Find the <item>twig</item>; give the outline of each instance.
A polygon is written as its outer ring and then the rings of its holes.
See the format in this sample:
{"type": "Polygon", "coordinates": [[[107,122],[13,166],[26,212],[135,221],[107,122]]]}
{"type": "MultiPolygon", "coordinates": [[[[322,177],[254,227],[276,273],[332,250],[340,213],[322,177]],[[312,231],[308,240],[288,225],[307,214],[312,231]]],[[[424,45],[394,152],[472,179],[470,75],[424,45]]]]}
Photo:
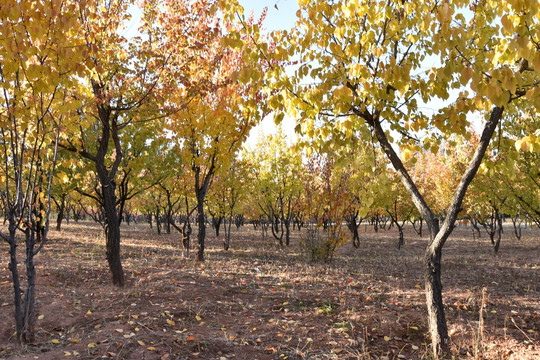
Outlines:
{"type": "Polygon", "coordinates": [[[538,345],[538,343],[529,337],[516,323],[513,317],[511,317],[512,322],[517,329],[532,343],[536,345],[538,345]]]}

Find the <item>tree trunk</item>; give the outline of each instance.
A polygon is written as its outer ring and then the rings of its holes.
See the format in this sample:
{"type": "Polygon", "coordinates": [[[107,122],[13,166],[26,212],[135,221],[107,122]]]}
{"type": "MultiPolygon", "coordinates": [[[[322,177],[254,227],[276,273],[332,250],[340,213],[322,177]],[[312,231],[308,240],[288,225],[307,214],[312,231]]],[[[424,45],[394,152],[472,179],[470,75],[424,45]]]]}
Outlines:
{"type": "Polygon", "coordinates": [[[511,217],[512,223],[513,223],[514,233],[517,239],[520,240],[522,231],[521,230],[521,225],[522,223],[518,215],[511,217]]]}
{"type": "Polygon", "coordinates": [[[10,255],[9,269],[12,275],[13,288],[14,292],[15,321],[16,331],[18,338],[23,332],[23,314],[21,294],[21,288],[20,281],[17,264],[17,252],[16,229],[15,221],[8,217],[9,225],[9,243],[10,247],[9,251],[10,255]]]}
{"type": "Polygon", "coordinates": [[[433,352],[436,356],[445,357],[449,352],[449,338],[444,309],[442,294],[441,269],[441,263],[442,253],[439,249],[435,249],[428,247],[426,251],[424,261],[425,267],[424,274],[426,302],[428,313],[428,320],[429,330],[432,342],[433,352]]]}
{"type": "Polygon", "coordinates": [[[168,220],[168,218],[164,221],[165,225],[165,229],[167,234],[170,234],[171,232],[171,224],[168,220]]]}
{"type": "Polygon", "coordinates": [[[204,262],[205,239],[206,233],[206,228],[204,208],[204,194],[198,194],[197,197],[198,224],[198,244],[197,261],[204,262]]]}
{"type": "Polygon", "coordinates": [[[61,230],[61,225],[64,217],[65,207],[65,199],[66,195],[64,193],[61,198],[61,201],[59,205],[58,210],[56,225],[56,230],[59,231],[61,230]]]}
{"type": "Polygon", "coordinates": [[[121,287],[124,286],[125,281],[124,274],[121,262],[120,251],[120,226],[117,215],[116,206],[116,202],[115,187],[113,182],[109,182],[109,185],[102,185],[102,192],[105,217],[106,253],[107,259],[112,276],[113,284],[121,287]]]}
{"type": "Polygon", "coordinates": [[[230,246],[231,227],[233,221],[232,216],[228,224],[226,222],[225,225],[225,231],[226,233],[224,245],[224,250],[227,251],[229,250],[230,246]]]}
{"type": "Polygon", "coordinates": [[[290,226],[291,220],[289,219],[283,219],[283,221],[285,228],[285,244],[286,246],[290,246],[290,226]]]}
{"type": "Polygon", "coordinates": [[[220,231],[221,225],[223,221],[223,216],[215,216],[213,217],[212,218],[212,223],[215,231],[216,237],[219,237],[220,235],[220,231]]]}
{"type": "MultiPolygon", "coordinates": [[[[27,287],[24,295],[23,310],[23,327],[21,335],[24,342],[29,343],[34,342],[35,338],[35,282],[35,274],[36,274],[34,262],[34,248],[35,242],[34,233],[31,229],[27,229],[25,235],[26,241],[26,265],[27,287]]],[[[36,230],[40,232],[41,230],[38,225],[36,230]]],[[[44,236],[41,241],[45,241],[44,236]]]]}
{"type": "Polygon", "coordinates": [[[422,228],[423,230],[423,218],[419,218],[421,219],[417,219],[413,220],[412,224],[415,231],[421,238],[423,235],[422,228]],[[419,222],[419,225],[417,229],[416,223],[419,222]]]}
{"type": "Polygon", "coordinates": [[[150,229],[154,228],[153,227],[153,222],[152,217],[153,217],[152,213],[148,213],[146,216],[150,229]]]}
{"type": "Polygon", "coordinates": [[[404,244],[404,241],[403,226],[400,226],[396,221],[395,223],[398,228],[399,234],[398,246],[398,250],[402,250],[401,249],[404,244]]]}

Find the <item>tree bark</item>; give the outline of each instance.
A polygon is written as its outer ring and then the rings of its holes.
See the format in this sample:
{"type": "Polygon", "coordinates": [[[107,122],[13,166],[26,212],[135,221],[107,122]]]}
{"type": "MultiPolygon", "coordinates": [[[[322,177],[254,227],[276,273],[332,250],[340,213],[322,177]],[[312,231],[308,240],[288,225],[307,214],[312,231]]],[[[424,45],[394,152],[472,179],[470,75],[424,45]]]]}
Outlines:
{"type": "Polygon", "coordinates": [[[15,220],[12,219],[10,215],[8,215],[9,229],[9,244],[10,248],[9,250],[10,256],[9,269],[12,275],[13,288],[14,292],[15,321],[17,337],[22,334],[23,326],[23,312],[22,307],[21,288],[19,275],[18,271],[17,252],[16,231],[16,227],[15,220]]]}
{"type": "Polygon", "coordinates": [[[56,225],[56,230],[59,231],[61,230],[61,225],[64,218],[65,208],[65,201],[66,195],[64,194],[62,194],[61,201],[58,205],[58,211],[56,225]]]}
{"type": "MultiPolygon", "coordinates": [[[[25,234],[26,240],[26,258],[25,262],[26,266],[27,286],[24,296],[23,308],[23,327],[21,335],[24,342],[29,343],[34,342],[35,338],[35,276],[36,274],[34,262],[34,248],[35,242],[34,233],[31,229],[27,229],[25,234]]],[[[36,231],[41,231],[38,224],[36,231]]],[[[45,241],[44,236],[41,241],[45,241]]]]}
{"type": "Polygon", "coordinates": [[[197,198],[198,224],[198,244],[197,261],[204,262],[205,239],[206,233],[206,226],[204,208],[204,195],[198,194],[197,198]]]}
{"type": "Polygon", "coordinates": [[[112,277],[113,284],[121,287],[124,286],[125,281],[124,274],[121,262],[120,251],[120,226],[117,215],[116,208],[115,184],[111,182],[109,186],[106,185],[102,187],[103,202],[105,215],[106,255],[112,277]]]}

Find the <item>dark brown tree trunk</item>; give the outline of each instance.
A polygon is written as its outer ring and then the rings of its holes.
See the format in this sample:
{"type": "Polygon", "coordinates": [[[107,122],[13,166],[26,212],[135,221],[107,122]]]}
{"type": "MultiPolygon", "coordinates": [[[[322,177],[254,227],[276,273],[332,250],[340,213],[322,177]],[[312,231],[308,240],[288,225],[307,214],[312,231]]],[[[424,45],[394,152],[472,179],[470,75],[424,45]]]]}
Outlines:
{"type": "Polygon", "coordinates": [[[230,246],[231,229],[233,221],[232,217],[231,217],[228,224],[226,223],[224,224],[226,233],[224,245],[224,250],[227,251],[229,250],[230,246]]]}
{"type": "Polygon", "coordinates": [[[206,228],[204,208],[204,195],[197,195],[197,204],[198,218],[197,216],[198,224],[198,234],[197,238],[198,240],[198,244],[197,261],[204,262],[205,239],[206,233],[206,228]]]}
{"type": "Polygon", "coordinates": [[[9,244],[10,248],[9,250],[10,256],[9,269],[12,275],[14,295],[15,319],[16,333],[20,336],[23,332],[23,315],[20,280],[18,271],[17,252],[16,230],[16,226],[15,221],[11,217],[8,213],[9,231],[9,244]]]}
{"type": "MultiPolygon", "coordinates": [[[[36,274],[34,262],[34,248],[35,242],[34,233],[31,229],[27,229],[25,234],[26,240],[26,259],[25,261],[26,267],[27,287],[24,296],[23,307],[24,305],[23,314],[23,323],[22,338],[25,343],[29,343],[34,342],[35,338],[35,276],[36,274]]],[[[37,224],[36,232],[41,232],[40,225],[37,224]]],[[[42,236],[41,242],[45,240],[45,236],[42,236]]]]}
{"type": "Polygon", "coordinates": [[[212,217],[212,223],[215,231],[216,237],[219,237],[220,235],[220,231],[221,225],[223,221],[224,217],[222,216],[216,216],[212,217]]]}
{"type": "Polygon", "coordinates": [[[412,224],[414,229],[417,234],[421,237],[423,236],[423,230],[422,232],[423,226],[423,218],[420,217],[419,219],[416,219],[412,221],[412,224]],[[417,227],[416,223],[419,222],[419,226],[417,227]]]}
{"type": "MultiPolygon", "coordinates": [[[[117,210],[116,185],[114,181],[114,177],[122,156],[120,145],[116,146],[116,158],[112,170],[108,171],[105,165],[105,157],[107,153],[108,143],[110,137],[111,131],[109,127],[109,121],[103,121],[102,134],[95,162],[97,172],[101,185],[101,198],[105,219],[106,251],[107,259],[112,276],[113,284],[121,287],[124,286],[124,274],[121,262],[120,251],[120,223],[117,210]]],[[[102,115],[101,118],[109,119],[110,115],[106,116],[102,115]]],[[[102,111],[107,111],[100,107],[100,116],[102,111]]],[[[115,137],[115,142],[119,141],[115,137]]]]}
{"type": "Polygon", "coordinates": [[[517,239],[520,240],[521,238],[521,232],[522,234],[521,228],[522,222],[520,218],[519,217],[519,213],[518,215],[511,217],[512,223],[513,223],[514,233],[517,239]]]}
{"type": "Polygon", "coordinates": [[[110,185],[102,186],[102,193],[105,216],[106,253],[107,259],[112,276],[113,284],[121,287],[125,284],[124,274],[121,262],[120,249],[120,241],[121,237],[120,232],[120,226],[117,214],[115,188],[114,183],[109,182],[110,185]]]}
{"type": "Polygon", "coordinates": [[[427,248],[424,261],[426,267],[424,273],[426,302],[428,314],[429,331],[432,340],[433,352],[439,356],[444,357],[449,354],[449,338],[444,309],[444,305],[442,295],[441,268],[441,262],[442,254],[440,250],[429,247],[427,248]]]}
{"type": "Polygon", "coordinates": [[[65,200],[66,196],[64,193],[61,198],[61,200],[59,204],[57,204],[58,206],[58,211],[56,225],[56,230],[59,231],[61,230],[61,225],[64,218],[65,208],[65,200]]]}

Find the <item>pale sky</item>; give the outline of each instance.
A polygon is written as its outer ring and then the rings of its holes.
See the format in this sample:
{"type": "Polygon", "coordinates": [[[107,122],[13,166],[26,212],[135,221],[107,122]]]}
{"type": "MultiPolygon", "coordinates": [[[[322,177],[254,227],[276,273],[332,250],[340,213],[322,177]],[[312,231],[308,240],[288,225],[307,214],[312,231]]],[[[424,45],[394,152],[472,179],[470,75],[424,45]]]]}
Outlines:
{"type": "MultiPolygon", "coordinates": [[[[263,29],[267,31],[282,30],[293,28],[296,18],[296,13],[298,9],[298,5],[297,0],[239,0],[240,4],[244,7],[247,16],[252,10],[257,20],[265,7],[269,8],[264,22],[263,29]]],[[[265,134],[276,133],[276,127],[273,120],[273,116],[271,113],[258,125],[251,130],[250,135],[245,145],[250,148],[254,148],[259,137],[265,134]]],[[[294,132],[295,122],[291,119],[286,117],[282,122],[284,132],[288,137],[290,142],[294,142],[295,138],[294,132]]]]}

